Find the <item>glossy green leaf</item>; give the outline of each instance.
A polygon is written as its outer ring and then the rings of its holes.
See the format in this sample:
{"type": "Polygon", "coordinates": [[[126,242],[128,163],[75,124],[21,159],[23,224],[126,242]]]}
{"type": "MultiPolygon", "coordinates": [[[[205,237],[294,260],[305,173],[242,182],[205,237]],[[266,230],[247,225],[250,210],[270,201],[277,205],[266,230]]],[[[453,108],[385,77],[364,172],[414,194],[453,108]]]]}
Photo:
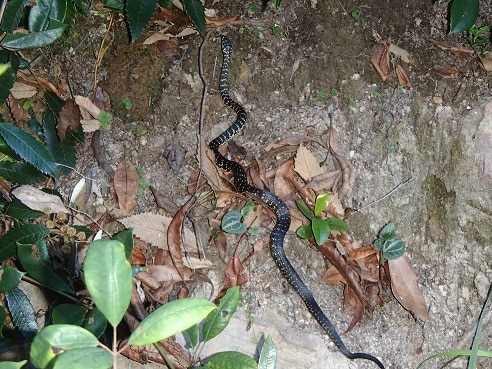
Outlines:
{"type": "Polygon", "coordinates": [[[56,273],[52,269],[32,255],[33,251],[33,244],[22,244],[18,243],[18,257],[22,266],[29,276],[43,285],[47,286],[55,290],[61,291],[71,295],[73,292],[72,288],[56,273]]]}
{"type": "Polygon", "coordinates": [[[188,342],[191,348],[195,348],[198,345],[200,336],[200,331],[199,326],[200,325],[196,324],[185,330],[187,337],[188,335],[188,342]]]}
{"type": "Polygon", "coordinates": [[[112,236],[112,239],[120,242],[124,245],[125,249],[125,254],[127,259],[130,259],[132,255],[134,244],[133,232],[132,228],[129,228],[117,233],[116,234],[112,236]]]}
{"type": "Polygon", "coordinates": [[[182,0],[184,10],[189,18],[195,26],[199,32],[202,37],[205,37],[206,33],[205,9],[201,0],[182,0]]]}
{"type": "Polygon", "coordinates": [[[219,334],[225,329],[236,310],[239,302],[240,295],[238,286],[229,288],[224,296],[220,299],[216,309],[213,310],[207,317],[202,327],[203,342],[207,342],[219,334]]]}
{"type": "Polygon", "coordinates": [[[17,184],[34,184],[39,183],[45,181],[47,177],[44,175],[33,166],[28,163],[20,161],[0,161],[0,176],[1,176],[17,184]]]}
{"type": "Polygon", "coordinates": [[[390,221],[384,226],[383,227],[378,234],[378,238],[381,238],[385,240],[388,240],[395,237],[396,235],[395,225],[394,222],[390,221]]]}
{"type": "Polygon", "coordinates": [[[395,237],[385,242],[383,246],[382,253],[383,257],[388,260],[392,260],[396,259],[400,257],[404,254],[405,250],[405,244],[402,240],[397,237],[395,237]]]}
{"type": "Polygon", "coordinates": [[[275,369],[277,360],[277,352],[276,347],[271,337],[267,336],[265,339],[261,349],[260,354],[258,365],[258,369],[275,369]]]}
{"type": "Polygon", "coordinates": [[[4,211],[8,215],[13,218],[18,219],[35,219],[40,217],[44,215],[44,213],[40,211],[30,209],[30,208],[22,203],[18,199],[14,198],[12,201],[7,204],[4,211]]]}
{"type": "Polygon", "coordinates": [[[51,176],[56,177],[57,175],[57,171],[55,161],[44,145],[33,137],[16,126],[5,123],[0,123],[0,134],[6,142],[19,156],[42,172],[51,176]]]}
{"type": "Polygon", "coordinates": [[[30,32],[39,32],[48,29],[50,22],[50,11],[52,6],[56,6],[57,0],[37,0],[35,4],[31,8],[29,12],[28,24],[28,28],[30,32]]]}
{"type": "Polygon", "coordinates": [[[314,237],[314,235],[311,227],[307,225],[302,225],[297,229],[296,233],[300,238],[305,239],[309,239],[313,237],[314,237]]]}
{"type": "Polygon", "coordinates": [[[4,63],[0,65],[0,105],[4,103],[8,97],[11,88],[12,88],[15,81],[15,73],[10,63],[4,63]]]}
{"type": "Polygon", "coordinates": [[[479,11],[479,0],[453,0],[450,10],[450,33],[457,33],[465,31],[471,28],[475,23],[477,19],[479,11]]]}
{"type": "Polygon", "coordinates": [[[0,262],[4,261],[16,255],[17,249],[17,243],[24,244],[35,244],[46,237],[50,231],[45,226],[38,224],[26,224],[14,228],[0,237],[0,262]]]}
{"type": "Polygon", "coordinates": [[[24,9],[30,2],[30,0],[12,0],[7,2],[0,26],[0,29],[8,33],[12,33],[19,23],[24,13],[24,9]]]}
{"type": "Polygon", "coordinates": [[[257,369],[257,364],[255,360],[247,355],[239,352],[231,351],[225,351],[214,354],[207,359],[205,361],[209,368],[214,369],[234,369],[238,368],[245,369],[257,369]]]}
{"type": "Polygon", "coordinates": [[[314,236],[317,245],[321,245],[325,243],[329,238],[330,234],[331,231],[326,219],[321,219],[314,217],[313,216],[311,227],[312,225],[312,229],[314,236]]]}
{"type": "Polygon", "coordinates": [[[7,304],[13,323],[25,339],[29,342],[33,340],[38,331],[36,313],[28,298],[21,289],[17,288],[17,287],[5,293],[5,297],[7,304]]]}
{"type": "Polygon", "coordinates": [[[11,290],[17,286],[22,278],[22,276],[27,273],[21,272],[16,268],[8,267],[0,267],[0,293],[4,293],[11,290]]]}
{"type": "Polygon", "coordinates": [[[125,7],[125,4],[123,0],[105,0],[104,3],[104,7],[114,11],[117,12],[123,12],[125,7]]]}
{"type": "Polygon", "coordinates": [[[50,45],[55,41],[62,36],[67,26],[67,25],[52,19],[50,22],[50,29],[40,32],[24,34],[10,34],[5,37],[0,44],[2,46],[8,49],[15,49],[13,50],[39,48],[50,45]]]}
{"type": "Polygon", "coordinates": [[[221,222],[221,226],[224,232],[232,234],[242,234],[247,231],[247,227],[242,221],[242,216],[240,211],[234,210],[229,212],[224,215],[221,222]]]}
{"type": "Polygon", "coordinates": [[[78,348],[69,350],[62,353],[56,358],[53,369],[105,369],[113,367],[113,357],[111,353],[100,347],[85,347],[83,348],[78,348]]]}
{"type": "Polygon", "coordinates": [[[324,211],[328,205],[330,201],[330,195],[325,192],[322,192],[316,197],[315,204],[314,214],[316,217],[324,211]]]}
{"type": "Polygon", "coordinates": [[[96,305],[112,326],[117,326],[120,322],[129,305],[133,286],[131,266],[125,255],[124,245],[118,241],[112,240],[98,240],[91,243],[88,250],[84,263],[84,274],[87,288],[96,305]]]}
{"type": "Polygon", "coordinates": [[[311,212],[305,203],[301,201],[297,200],[296,203],[298,207],[303,214],[307,219],[312,220],[313,216],[311,212]]]}
{"type": "Polygon", "coordinates": [[[349,229],[348,225],[343,219],[337,218],[327,218],[326,221],[331,230],[343,231],[347,231],[349,229]]]}
{"type": "Polygon", "coordinates": [[[57,355],[66,350],[82,348],[97,347],[98,341],[96,337],[86,330],[80,327],[71,325],[59,324],[57,325],[51,325],[44,328],[37,334],[32,343],[30,351],[30,359],[32,364],[41,369],[48,367],[57,355]]]}
{"type": "Polygon", "coordinates": [[[1,363],[0,364],[0,368],[3,369],[20,369],[29,361],[25,360],[24,360],[19,362],[5,361],[1,363]]]}
{"type": "Polygon", "coordinates": [[[134,345],[144,345],[154,343],[169,337],[185,330],[204,319],[216,306],[211,302],[207,300],[195,298],[184,298],[186,299],[174,300],[160,307],[144,319],[131,335],[129,339],[129,344],[134,345]]]}
{"type": "Polygon", "coordinates": [[[73,304],[60,304],[53,309],[52,314],[52,320],[53,324],[70,324],[80,326],[83,324],[85,316],[85,309],[81,306],[73,304]]]}
{"type": "Polygon", "coordinates": [[[86,316],[85,321],[83,327],[99,338],[104,332],[107,326],[107,320],[97,307],[94,307],[86,316]]]}
{"type": "Polygon", "coordinates": [[[157,4],[157,0],[127,0],[126,3],[125,13],[130,32],[132,43],[136,40],[140,34],[150,21],[155,11],[157,4]]]}

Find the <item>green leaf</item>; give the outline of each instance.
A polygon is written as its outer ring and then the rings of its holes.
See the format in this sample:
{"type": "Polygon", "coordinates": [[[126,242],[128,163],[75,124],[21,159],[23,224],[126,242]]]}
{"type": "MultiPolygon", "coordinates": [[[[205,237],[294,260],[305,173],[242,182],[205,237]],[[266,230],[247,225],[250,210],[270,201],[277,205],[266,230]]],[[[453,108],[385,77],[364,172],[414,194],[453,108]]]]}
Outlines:
{"type": "Polygon", "coordinates": [[[24,361],[16,362],[6,361],[1,363],[0,366],[1,369],[20,369],[29,361],[25,360],[22,360],[24,361]]]}
{"type": "Polygon", "coordinates": [[[53,324],[68,324],[80,326],[83,324],[85,316],[85,309],[81,306],[73,304],[60,304],[53,309],[52,314],[52,320],[53,324]]]}
{"type": "Polygon", "coordinates": [[[450,33],[457,33],[465,31],[471,28],[475,23],[477,19],[479,11],[479,0],[453,0],[450,10],[450,33]]]}
{"type": "Polygon", "coordinates": [[[19,50],[20,49],[28,49],[39,48],[50,45],[63,35],[64,29],[68,26],[53,19],[50,22],[50,28],[46,31],[24,34],[10,34],[5,37],[0,44],[2,46],[9,49],[19,50]]]}
{"type": "Polygon", "coordinates": [[[331,230],[343,231],[347,231],[349,228],[347,223],[343,220],[339,218],[327,218],[326,221],[331,230]]]}
{"type": "Polygon", "coordinates": [[[241,222],[242,218],[241,211],[234,210],[225,214],[222,219],[221,224],[222,229],[227,233],[234,234],[242,234],[246,232],[247,228],[245,224],[241,222]]]}
{"type": "Polygon", "coordinates": [[[133,230],[134,229],[130,228],[119,232],[112,236],[112,240],[115,240],[120,242],[124,245],[125,249],[125,254],[127,259],[130,259],[132,255],[134,244],[133,234],[133,230]]]}
{"type": "Polygon", "coordinates": [[[144,319],[131,335],[128,342],[132,345],[144,345],[154,343],[169,337],[185,330],[204,319],[216,306],[211,302],[207,300],[195,298],[184,298],[186,299],[174,300],[160,307],[144,319]]]}
{"type": "Polygon", "coordinates": [[[17,184],[34,184],[45,181],[47,177],[40,172],[35,167],[28,163],[20,161],[0,161],[0,176],[1,176],[17,184]]]}
{"type": "Polygon", "coordinates": [[[10,314],[11,314],[13,323],[27,341],[31,342],[35,337],[38,332],[36,313],[27,296],[23,293],[24,292],[17,287],[5,293],[5,297],[10,314]]]}
{"type": "Polygon", "coordinates": [[[113,357],[111,353],[100,347],[85,347],[83,348],[79,348],[73,349],[63,352],[57,357],[53,367],[53,369],[88,369],[86,368],[95,369],[105,369],[113,367],[113,357]]]}
{"type": "Polygon", "coordinates": [[[267,336],[262,346],[259,359],[258,365],[258,369],[275,369],[277,360],[277,352],[276,347],[271,337],[267,336]]]}
{"type": "Polygon", "coordinates": [[[217,336],[219,334],[225,329],[236,310],[239,302],[240,295],[238,286],[228,289],[225,295],[220,300],[216,310],[215,308],[207,317],[202,327],[203,337],[203,341],[206,342],[217,336]]]}
{"type": "MultiPolygon", "coordinates": [[[[4,293],[9,291],[16,287],[19,283],[22,277],[26,273],[20,272],[17,268],[7,267],[2,267],[0,270],[0,293],[4,293]]],[[[1,333],[1,328],[0,331],[1,333]]]]}
{"type": "Polygon", "coordinates": [[[0,29],[8,33],[12,33],[19,23],[24,13],[24,9],[30,2],[30,0],[12,0],[7,2],[0,27],[0,29]]]}
{"type": "Polygon", "coordinates": [[[313,237],[314,237],[314,235],[311,227],[307,225],[302,225],[297,229],[296,233],[300,238],[305,239],[309,239],[313,237]]]}
{"type": "Polygon", "coordinates": [[[0,105],[4,103],[7,99],[15,81],[15,73],[10,63],[4,63],[0,65],[0,105]]]}
{"type": "Polygon", "coordinates": [[[49,267],[45,264],[37,259],[32,255],[33,249],[33,244],[22,244],[18,242],[18,257],[21,264],[29,276],[40,283],[53,289],[59,291],[72,295],[73,291],[71,287],[49,267]]]}
{"type": "Polygon", "coordinates": [[[0,263],[16,255],[17,249],[17,243],[24,244],[34,244],[45,238],[48,235],[49,231],[45,226],[38,224],[26,224],[15,228],[0,237],[0,263]]]}
{"type": "Polygon", "coordinates": [[[325,192],[319,194],[316,198],[315,203],[314,215],[317,217],[321,212],[325,210],[329,203],[330,199],[330,195],[325,192]]]}
{"type": "Polygon", "coordinates": [[[48,367],[56,356],[65,350],[98,346],[98,341],[96,337],[86,330],[77,326],[61,324],[47,326],[37,334],[32,343],[30,351],[30,359],[32,364],[37,367],[42,369],[48,367]]]}
{"type": "Polygon", "coordinates": [[[296,203],[298,207],[305,217],[309,219],[310,220],[312,220],[313,216],[311,212],[305,203],[299,200],[297,200],[296,203]]]}
{"type": "Polygon", "coordinates": [[[34,6],[32,6],[29,12],[28,24],[28,28],[30,32],[39,32],[44,31],[49,28],[50,21],[50,17],[51,7],[56,5],[57,1],[47,0],[37,0],[34,6]]]}
{"type": "Polygon", "coordinates": [[[400,257],[404,254],[405,250],[405,244],[402,240],[397,237],[395,237],[385,242],[383,246],[382,253],[383,257],[388,260],[392,260],[396,259],[400,257]]]}
{"type": "Polygon", "coordinates": [[[117,326],[120,322],[129,305],[133,287],[131,266],[126,258],[125,253],[124,245],[118,241],[110,240],[98,240],[91,243],[88,250],[84,263],[84,271],[86,286],[97,307],[103,314],[112,326],[117,326]],[[104,261],[104,265],[101,265],[101,261],[104,261]]]}
{"type": "Polygon", "coordinates": [[[109,9],[113,11],[123,13],[125,6],[124,1],[120,0],[105,0],[104,3],[104,7],[109,9]]]}
{"type": "Polygon", "coordinates": [[[56,165],[52,156],[42,144],[33,137],[17,127],[6,123],[0,123],[0,133],[6,142],[22,159],[31,164],[42,172],[51,176],[56,177],[57,175],[56,165]]]}
{"type": "Polygon", "coordinates": [[[312,229],[314,236],[317,245],[322,245],[329,239],[330,233],[331,231],[326,219],[321,219],[314,217],[312,220],[312,229]]]}
{"type": "Polygon", "coordinates": [[[205,9],[201,0],[182,0],[183,7],[187,15],[195,26],[199,32],[202,37],[205,37],[206,33],[205,9]]]}
{"type": "Polygon", "coordinates": [[[44,215],[44,213],[40,211],[33,210],[28,207],[18,200],[15,198],[5,206],[4,212],[11,217],[17,219],[35,219],[40,217],[44,215]]]}
{"type": "MultiPolygon", "coordinates": [[[[6,311],[4,306],[0,307],[0,342],[4,337],[2,334],[3,329],[6,323],[7,312],[6,311]]],[[[2,346],[2,350],[3,352],[3,348],[2,346]]]]}
{"type": "Polygon", "coordinates": [[[199,326],[200,325],[196,324],[192,326],[185,331],[188,337],[190,346],[191,348],[195,348],[198,344],[200,336],[200,331],[199,326]]]}
{"type": "Polygon", "coordinates": [[[94,307],[87,315],[83,327],[99,338],[103,334],[106,329],[107,325],[107,320],[97,307],[94,307]]]}
{"type": "Polygon", "coordinates": [[[155,11],[157,4],[157,0],[127,0],[126,3],[125,13],[130,32],[132,43],[136,40],[140,34],[150,21],[155,11]]]}
{"type": "Polygon", "coordinates": [[[395,224],[391,221],[384,226],[383,227],[378,234],[378,238],[383,238],[384,240],[388,240],[392,238],[396,237],[396,235],[395,224]]]}
{"type": "Polygon", "coordinates": [[[257,364],[254,359],[242,353],[233,351],[225,351],[214,354],[207,359],[205,361],[210,368],[217,369],[233,369],[237,368],[246,369],[257,369],[257,364]]]}

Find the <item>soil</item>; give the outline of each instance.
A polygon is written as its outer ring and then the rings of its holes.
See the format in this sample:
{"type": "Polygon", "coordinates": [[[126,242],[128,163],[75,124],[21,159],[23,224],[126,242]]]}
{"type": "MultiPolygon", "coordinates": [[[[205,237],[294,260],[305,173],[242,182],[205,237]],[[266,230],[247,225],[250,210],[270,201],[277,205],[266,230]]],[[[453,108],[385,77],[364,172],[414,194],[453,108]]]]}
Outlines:
{"type": "MultiPolygon", "coordinates": [[[[265,154],[265,146],[294,135],[321,136],[331,124],[338,134],[339,154],[351,159],[358,175],[351,196],[345,200],[345,206],[358,210],[348,220],[352,235],[369,245],[383,225],[393,219],[399,236],[403,240],[429,309],[429,321],[416,320],[387,292],[386,303],[343,336],[348,348],[377,355],[388,368],[413,368],[430,355],[444,350],[469,348],[492,277],[492,105],[491,76],[478,68],[477,64],[434,46],[430,40],[443,40],[457,46],[467,46],[463,35],[447,35],[447,2],[389,0],[383,1],[284,0],[280,9],[274,10],[272,3],[265,12],[252,12],[249,2],[205,2],[220,15],[243,15],[242,29],[224,26],[213,32],[204,49],[203,66],[209,85],[202,135],[207,142],[227,127],[235,117],[221,100],[217,90],[220,60],[219,34],[225,34],[235,43],[229,80],[232,96],[246,107],[249,116],[245,130],[234,140],[247,152],[243,164],[265,154]],[[402,64],[411,83],[410,89],[399,86],[394,75],[384,84],[370,63],[371,56],[383,41],[390,41],[411,54],[412,64],[392,58],[392,64],[402,64]],[[461,72],[457,78],[442,78],[434,69],[453,64],[461,72]],[[279,36],[272,32],[273,25],[281,26],[279,36]]],[[[199,166],[197,159],[200,109],[203,88],[198,72],[198,52],[201,40],[197,35],[179,39],[179,53],[169,57],[156,45],[142,45],[142,41],[156,30],[153,24],[135,43],[129,44],[124,21],[118,18],[110,32],[112,41],[97,72],[98,86],[110,95],[114,120],[101,135],[107,158],[115,168],[123,159],[130,159],[139,170],[144,181],[171,202],[169,211],[158,207],[150,189],[144,187],[133,213],[153,212],[170,215],[190,197],[186,186],[199,166]],[[133,107],[128,111],[120,101],[129,97],[133,107]]],[[[294,291],[286,289],[266,247],[252,257],[246,265],[250,281],[242,288],[249,301],[244,307],[252,317],[268,308],[294,327],[324,336],[294,291]]],[[[80,19],[64,50],[52,50],[48,72],[54,79],[68,76],[74,94],[92,97],[95,56],[109,20],[103,17],[80,19]]],[[[319,254],[290,232],[285,242],[288,256],[341,332],[350,324],[350,316],[343,312],[341,288],[319,283],[327,267],[319,254]]],[[[224,267],[209,239],[209,226],[201,208],[191,212],[207,256],[216,266],[209,274],[219,287],[224,267]]],[[[105,178],[94,158],[88,142],[80,151],[77,171],[81,173],[93,166],[95,178],[105,178]]],[[[96,216],[117,206],[110,196],[99,202],[88,202],[82,210],[96,216]]],[[[492,333],[489,314],[483,327],[481,347],[490,348],[492,333]]],[[[491,24],[492,4],[482,0],[480,23],[491,24]]],[[[61,179],[60,188],[68,195],[79,175],[75,173],[61,179]]],[[[251,237],[241,240],[241,255],[247,255],[256,239],[251,237]]],[[[314,145],[310,148],[322,159],[328,154],[323,147],[314,145]]],[[[278,167],[285,157],[266,160],[269,169],[278,167]]],[[[351,367],[374,368],[370,362],[357,361],[351,367]]],[[[462,358],[449,365],[453,368],[466,367],[462,358]]],[[[478,368],[490,367],[490,360],[479,360],[478,368]]],[[[330,368],[324,361],[314,368],[330,368]]],[[[425,367],[436,367],[436,360],[425,367]]]]}

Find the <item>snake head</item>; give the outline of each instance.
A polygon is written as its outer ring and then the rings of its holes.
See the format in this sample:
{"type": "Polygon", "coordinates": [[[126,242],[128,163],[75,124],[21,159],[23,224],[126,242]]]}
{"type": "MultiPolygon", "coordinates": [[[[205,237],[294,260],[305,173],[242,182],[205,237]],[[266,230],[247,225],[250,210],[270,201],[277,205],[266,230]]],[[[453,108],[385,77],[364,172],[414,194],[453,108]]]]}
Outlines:
{"type": "Polygon", "coordinates": [[[228,54],[232,52],[232,41],[228,38],[225,36],[221,36],[221,45],[222,51],[224,54],[228,54]]]}

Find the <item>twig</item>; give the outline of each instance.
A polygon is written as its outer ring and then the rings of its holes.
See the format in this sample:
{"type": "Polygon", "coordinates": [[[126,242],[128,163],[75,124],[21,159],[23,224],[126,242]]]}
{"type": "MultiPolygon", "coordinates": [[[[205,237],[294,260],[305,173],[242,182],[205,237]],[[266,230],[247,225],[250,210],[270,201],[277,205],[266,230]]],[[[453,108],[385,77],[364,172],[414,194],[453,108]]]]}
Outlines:
{"type": "Polygon", "coordinates": [[[396,191],[399,188],[405,185],[412,180],[413,177],[409,177],[409,178],[402,182],[397,185],[387,193],[383,196],[365,205],[360,208],[353,211],[352,213],[355,213],[363,210],[366,208],[378,203],[386,198],[396,191]]]}
{"type": "Polygon", "coordinates": [[[115,14],[115,12],[111,12],[109,23],[106,31],[101,42],[99,50],[97,56],[97,58],[94,70],[93,90],[93,94],[95,94],[97,87],[97,75],[99,67],[101,64],[104,56],[111,44],[110,40],[107,45],[105,45],[105,41],[109,38],[109,34],[114,20],[115,14]]]}
{"type": "Polygon", "coordinates": [[[7,2],[7,0],[3,0],[5,1],[2,1],[2,3],[0,7],[0,24],[3,18],[4,13],[7,2]]]}

